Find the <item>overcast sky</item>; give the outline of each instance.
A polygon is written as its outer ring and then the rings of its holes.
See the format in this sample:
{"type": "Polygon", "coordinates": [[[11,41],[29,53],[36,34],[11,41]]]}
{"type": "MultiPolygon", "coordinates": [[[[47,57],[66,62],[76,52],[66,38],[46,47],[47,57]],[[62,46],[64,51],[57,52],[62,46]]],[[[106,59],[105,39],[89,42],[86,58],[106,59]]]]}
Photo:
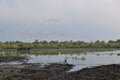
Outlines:
{"type": "Polygon", "coordinates": [[[15,40],[30,41],[34,41],[35,39],[44,40],[83,40],[87,41],[104,40],[111,40],[109,39],[115,40],[119,38],[120,38],[120,0],[0,0],[0,41],[11,41],[15,40]]]}

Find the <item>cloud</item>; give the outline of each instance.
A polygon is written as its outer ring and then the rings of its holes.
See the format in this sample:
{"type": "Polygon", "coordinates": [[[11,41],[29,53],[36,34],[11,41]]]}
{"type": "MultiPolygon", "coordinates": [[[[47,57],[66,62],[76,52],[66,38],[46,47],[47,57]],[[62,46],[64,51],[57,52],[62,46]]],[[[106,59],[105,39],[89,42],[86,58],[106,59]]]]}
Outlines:
{"type": "Polygon", "coordinates": [[[2,29],[2,33],[7,35],[12,37],[13,34],[15,40],[16,36],[20,39],[24,39],[24,37],[25,37],[29,38],[27,39],[36,38],[36,36],[39,36],[39,38],[50,39],[80,39],[87,40],[104,39],[104,40],[108,39],[112,39],[119,38],[120,34],[119,35],[120,25],[120,1],[118,0],[0,0],[0,26],[2,26],[0,29],[2,29]],[[5,29],[7,29],[8,32],[11,32],[9,33],[7,33],[5,29]],[[17,34],[15,34],[13,33],[17,32],[17,34]]]}
{"type": "MultiPolygon", "coordinates": [[[[34,0],[20,0],[22,1],[18,0],[20,1],[12,0],[11,4],[12,3],[14,4],[10,5],[9,2],[11,1],[7,2],[8,0],[4,1],[1,1],[4,3],[0,5],[0,14],[1,12],[0,17],[1,19],[7,21],[13,21],[17,22],[15,21],[27,22],[25,21],[32,22],[39,22],[37,23],[44,21],[44,20],[48,20],[50,18],[59,18],[62,14],[60,8],[61,10],[61,8],[51,3],[48,3],[51,1],[36,0],[32,1],[34,0]]],[[[54,0],[50,0],[52,1],[54,0]]]]}
{"type": "Polygon", "coordinates": [[[34,23],[38,22],[38,23],[43,21],[44,22],[45,20],[56,19],[60,20],[65,19],[69,19],[69,17],[73,18],[76,14],[76,18],[77,16],[80,21],[80,17],[81,18],[86,21],[90,21],[103,22],[105,21],[107,24],[113,20],[119,20],[119,15],[120,11],[119,9],[120,7],[118,3],[118,0],[84,0],[62,0],[58,1],[54,0],[20,0],[10,0],[12,1],[6,0],[1,0],[0,11],[0,17],[2,20],[11,21],[15,21],[27,22],[25,21],[36,22],[34,23]]]}

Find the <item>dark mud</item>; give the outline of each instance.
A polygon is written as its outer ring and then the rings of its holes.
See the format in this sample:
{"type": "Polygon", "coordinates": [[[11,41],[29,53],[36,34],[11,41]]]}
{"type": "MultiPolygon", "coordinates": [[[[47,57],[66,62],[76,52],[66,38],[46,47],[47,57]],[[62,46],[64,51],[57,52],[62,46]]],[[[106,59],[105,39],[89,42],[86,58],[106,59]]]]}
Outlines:
{"type": "MultiPolygon", "coordinates": [[[[112,64],[110,65],[104,65],[96,67],[89,68],[85,68],[79,71],[73,72],[66,74],[63,80],[120,80],[120,64],[112,64]]],[[[60,80],[59,78],[58,80],[60,80]]]]}
{"type": "Polygon", "coordinates": [[[55,80],[60,77],[64,76],[66,74],[66,70],[67,71],[73,67],[73,65],[65,64],[54,64],[46,65],[43,67],[41,67],[41,64],[24,64],[20,65],[1,65],[0,68],[0,80],[55,80]]]}
{"type": "Polygon", "coordinates": [[[28,64],[24,63],[26,64],[16,65],[0,65],[0,80],[120,80],[120,66],[119,64],[105,65],[99,66],[97,67],[85,68],[81,70],[73,72],[66,72],[69,71],[71,68],[72,70],[73,65],[69,64],[51,64],[43,66],[41,65],[43,64],[36,64],[28,63],[30,64],[26,63],[28,64]]]}

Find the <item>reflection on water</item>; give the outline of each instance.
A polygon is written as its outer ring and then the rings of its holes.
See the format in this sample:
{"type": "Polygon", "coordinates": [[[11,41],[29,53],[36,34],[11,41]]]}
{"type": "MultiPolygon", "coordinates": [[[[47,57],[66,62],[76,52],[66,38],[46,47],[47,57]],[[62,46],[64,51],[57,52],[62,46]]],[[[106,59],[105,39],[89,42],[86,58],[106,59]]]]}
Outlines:
{"type": "Polygon", "coordinates": [[[18,64],[19,63],[26,62],[27,59],[28,61],[28,56],[25,54],[21,54],[15,51],[0,51],[0,63],[4,64],[2,63],[8,63],[13,64],[14,63],[18,64]]]}
{"type": "Polygon", "coordinates": [[[89,52],[81,53],[81,52],[76,54],[72,54],[68,52],[66,55],[66,51],[64,55],[63,53],[65,52],[61,51],[63,52],[57,51],[59,52],[55,51],[34,51],[30,52],[22,51],[24,52],[19,51],[21,52],[15,51],[0,51],[0,62],[9,63],[9,64],[16,63],[16,64],[19,63],[41,63],[45,64],[54,63],[66,63],[75,65],[75,67],[70,71],[74,71],[82,68],[93,66],[103,65],[110,64],[114,64],[112,63],[116,64],[120,63],[120,51],[116,51],[104,52],[89,52]]]}

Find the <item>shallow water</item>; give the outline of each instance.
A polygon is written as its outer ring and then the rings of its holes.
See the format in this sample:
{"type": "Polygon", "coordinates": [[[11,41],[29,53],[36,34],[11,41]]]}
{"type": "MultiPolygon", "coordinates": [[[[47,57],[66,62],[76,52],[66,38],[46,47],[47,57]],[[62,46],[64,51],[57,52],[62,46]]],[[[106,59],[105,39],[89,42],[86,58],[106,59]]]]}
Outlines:
{"type": "Polygon", "coordinates": [[[15,60],[17,61],[1,62],[1,64],[14,64],[29,63],[40,63],[44,64],[55,63],[66,63],[76,65],[69,71],[73,71],[80,70],[80,69],[92,66],[104,65],[111,64],[119,64],[120,62],[120,51],[114,51],[98,52],[91,52],[72,54],[61,54],[59,51],[58,54],[43,54],[45,53],[41,54],[32,54],[29,52],[25,52],[9,51],[2,51],[1,50],[0,55],[5,56],[13,56],[15,55],[16,57],[19,56],[17,57],[22,56],[26,56],[24,57],[28,58],[23,61],[19,61],[15,60]]]}

